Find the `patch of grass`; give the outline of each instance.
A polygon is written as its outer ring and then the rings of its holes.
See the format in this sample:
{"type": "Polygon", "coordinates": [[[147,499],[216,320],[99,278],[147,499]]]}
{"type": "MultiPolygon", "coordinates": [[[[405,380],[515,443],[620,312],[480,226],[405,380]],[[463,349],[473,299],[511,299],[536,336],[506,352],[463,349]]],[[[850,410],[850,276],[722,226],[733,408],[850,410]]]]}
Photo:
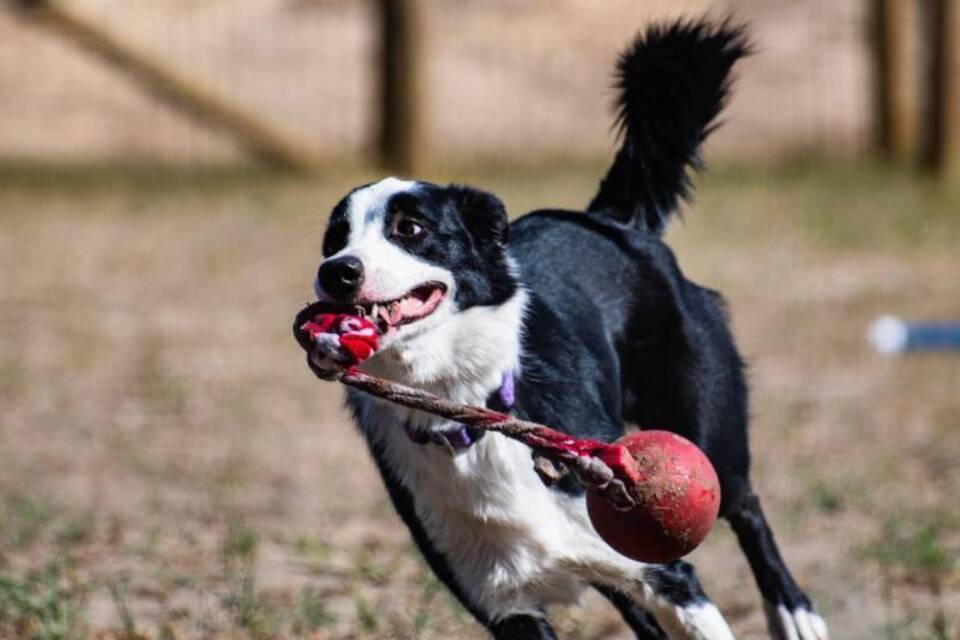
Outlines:
{"type": "Polygon", "coordinates": [[[398,563],[401,559],[401,555],[397,554],[391,558],[383,559],[383,547],[377,541],[367,541],[362,545],[353,558],[353,566],[358,578],[375,585],[383,585],[394,572],[398,563]]]}
{"type": "Polygon", "coordinates": [[[299,536],[294,543],[294,548],[297,553],[309,561],[321,562],[329,559],[333,551],[333,547],[328,543],[318,538],[309,536],[299,536]]]}
{"type": "Polygon", "coordinates": [[[357,618],[363,631],[370,633],[374,633],[378,631],[379,626],[377,617],[374,608],[366,597],[362,593],[357,592],[354,597],[354,602],[356,610],[357,618]]]}
{"type": "Polygon", "coordinates": [[[55,542],[62,547],[68,548],[84,544],[92,539],[96,531],[96,514],[90,511],[85,511],[68,519],[59,527],[54,536],[55,542]]]}
{"type": "Polygon", "coordinates": [[[3,547],[15,550],[23,549],[31,545],[42,533],[52,518],[52,510],[47,504],[35,498],[26,495],[14,494],[4,499],[0,516],[0,552],[3,547]]]}
{"type": "Polygon", "coordinates": [[[279,625],[276,613],[259,595],[257,590],[255,573],[251,570],[245,570],[230,578],[228,586],[229,591],[223,599],[224,606],[229,611],[236,626],[248,633],[254,638],[269,638],[275,635],[279,625]]]}
{"type": "Polygon", "coordinates": [[[306,587],[301,590],[297,600],[293,631],[298,634],[313,633],[336,622],[336,616],[329,611],[323,596],[311,587],[306,587]]]}
{"type": "Polygon", "coordinates": [[[868,246],[899,244],[912,245],[951,242],[960,237],[960,228],[955,213],[960,205],[959,194],[929,180],[919,179],[907,172],[891,167],[865,164],[860,165],[833,167],[799,175],[798,186],[804,190],[804,203],[801,209],[801,227],[814,241],[831,246],[860,248],[868,246]]]}
{"type": "Polygon", "coordinates": [[[944,577],[952,571],[954,562],[953,555],[943,544],[941,538],[943,525],[940,520],[922,516],[916,520],[908,520],[901,515],[894,515],[886,521],[879,539],[865,548],[865,555],[884,567],[898,571],[904,578],[914,580],[918,579],[925,580],[944,577]]]}
{"type": "Polygon", "coordinates": [[[226,534],[221,545],[221,555],[228,569],[232,568],[236,563],[249,564],[255,560],[256,553],[259,542],[259,535],[242,520],[232,520],[228,525],[226,534]]]}
{"type": "Polygon", "coordinates": [[[411,613],[409,622],[412,629],[414,637],[419,638],[427,634],[436,622],[434,602],[441,591],[441,586],[439,582],[431,572],[421,565],[418,572],[417,581],[419,585],[416,608],[411,613]]]}
{"type": "Polygon", "coordinates": [[[902,514],[895,514],[886,521],[879,539],[863,549],[864,556],[878,563],[882,570],[883,589],[888,613],[886,631],[888,638],[934,638],[938,640],[950,640],[952,624],[947,614],[943,597],[944,583],[954,569],[954,554],[946,546],[943,540],[943,523],[939,518],[922,515],[907,520],[902,514]],[[909,584],[918,586],[928,591],[932,601],[932,610],[908,611],[904,619],[896,619],[893,614],[894,604],[893,591],[898,584],[909,584]]]}
{"type": "Polygon", "coordinates": [[[112,600],[118,612],[121,622],[122,633],[121,638],[124,640],[140,640],[145,637],[138,632],[135,618],[129,607],[126,599],[126,595],[128,586],[128,578],[125,576],[115,580],[111,580],[108,584],[108,589],[112,600]]]}
{"type": "Polygon", "coordinates": [[[86,637],[85,610],[86,588],[70,576],[63,562],[58,561],[47,564],[44,568],[29,573],[23,578],[0,574],[0,637],[20,638],[24,640],[78,640],[86,637]]]}
{"type": "Polygon", "coordinates": [[[14,554],[30,553],[33,547],[44,547],[39,543],[52,541],[56,546],[58,554],[65,557],[72,548],[90,541],[96,531],[96,518],[94,512],[86,511],[78,513],[59,513],[55,506],[41,499],[24,494],[15,493],[5,496],[0,503],[0,567],[4,564],[3,559],[14,554]]]}
{"type": "Polygon", "coordinates": [[[787,223],[816,244],[833,248],[860,249],[887,246],[945,245],[955,243],[960,237],[960,220],[954,213],[960,209],[960,193],[957,189],[895,166],[869,162],[826,163],[802,159],[779,167],[760,167],[735,165],[717,166],[698,182],[699,197],[696,205],[710,220],[712,229],[732,225],[731,234],[736,237],[750,237],[769,229],[771,223],[787,223]],[[728,206],[734,194],[739,203],[736,207],[728,206]]]}
{"type": "Polygon", "coordinates": [[[818,511],[826,515],[835,514],[843,511],[846,507],[846,495],[841,489],[818,473],[809,472],[804,475],[808,490],[807,497],[818,511]]]}
{"type": "Polygon", "coordinates": [[[137,373],[135,382],[138,392],[144,400],[151,413],[157,416],[181,416],[187,408],[189,392],[187,383],[169,369],[164,360],[168,346],[160,335],[146,334],[137,343],[139,349],[137,365],[135,369],[137,373]]]}
{"type": "Polygon", "coordinates": [[[234,624],[255,639],[274,637],[280,625],[276,612],[260,595],[257,588],[256,571],[256,559],[260,536],[242,520],[232,520],[228,525],[226,534],[221,544],[221,554],[224,564],[224,578],[227,584],[227,592],[222,599],[223,605],[231,615],[234,624]]]}

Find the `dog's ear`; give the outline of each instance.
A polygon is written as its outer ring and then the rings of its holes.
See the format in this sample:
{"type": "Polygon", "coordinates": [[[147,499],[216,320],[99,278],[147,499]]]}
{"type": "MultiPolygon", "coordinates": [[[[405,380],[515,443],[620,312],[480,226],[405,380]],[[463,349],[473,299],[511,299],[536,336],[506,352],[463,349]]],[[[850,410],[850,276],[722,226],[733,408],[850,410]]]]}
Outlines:
{"type": "Polygon", "coordinates": [[[509,225],[505,208],[502,202],[495,196],[489,193],[469,187],[451,185],[462,220],[478,247],[483,248],[495,247],[502,248],[507,245],[509,233],[509,225]]]}

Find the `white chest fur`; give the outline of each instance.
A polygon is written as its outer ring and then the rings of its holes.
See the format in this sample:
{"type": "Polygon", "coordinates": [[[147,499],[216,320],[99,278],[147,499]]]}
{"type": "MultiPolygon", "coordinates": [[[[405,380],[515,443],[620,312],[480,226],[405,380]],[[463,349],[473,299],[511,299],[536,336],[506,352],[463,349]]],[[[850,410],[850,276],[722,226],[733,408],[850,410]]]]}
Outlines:
{"type": "Polygon", "coordinates": [[[447,558],[456,577],[474,601],[495,616],[512,612],[534,610],[539,603],[575,601],[588,576],[580,574],[590,566],[589,558],[613,556],[594,533],[588,521],[583,498],[571,497],[543,486],[533,469],[528,447],[496,434],[489,434],[468,449],[452,456],[439,445],[416,445],[405,435],[401,415],[375,401],[364,401],[360,411],[361,422],[367,434],[383,445],[388,464],[414,498],[418,515],[435,547],[447,558]]]}
{"type": "MultiPolygon", "coordinates": [[[[414,498],[418,515],[432,542],[447,559],[458,581],[473,601],[493,616],[532,610],[545,603],[574,601],[586,582],[604,576],[637,572],[641,566],[616,554],[599,539],[589,523],[584,499],[546,488],[534,471],[529,448],[497,434],[488,434],[468,449],[453,455],[438,445],[413,443],[404,430],[405,423],[422,430],[450,430],[455,424],[365,396],[359,400],[358,417],[365,434],[383,447],[387,464],[414,498]]],[[[500,385],[503,370],[518,370],[522,298],[495,309],[472,309],[393,352],[381,353],[364,367],[372,372],[427,389],[457,402],[480,404],[500,385]]]]}

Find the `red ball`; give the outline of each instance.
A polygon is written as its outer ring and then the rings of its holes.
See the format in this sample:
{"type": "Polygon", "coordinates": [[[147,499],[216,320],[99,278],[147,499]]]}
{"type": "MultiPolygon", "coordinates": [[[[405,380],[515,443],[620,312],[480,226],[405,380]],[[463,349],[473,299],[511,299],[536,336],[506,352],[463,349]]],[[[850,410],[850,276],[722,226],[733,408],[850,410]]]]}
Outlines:
{"type": "Polygon", "coordinates": [[[689,553],[705,539],[718,515],[720,503],[720,488],[717,474],[705,454],[689,440],[670,432],[653,430],[629,434],[614,443],[624,446],[619,450],[622,460],[609,460],[622,469],[630,482],[627,487],[637,504],[627,511],[619,510],[593,490],[587,492],[587,507],[590,519],[599,536],[621,554],[642,562],[660,563],[673,561],[689,553]]]}

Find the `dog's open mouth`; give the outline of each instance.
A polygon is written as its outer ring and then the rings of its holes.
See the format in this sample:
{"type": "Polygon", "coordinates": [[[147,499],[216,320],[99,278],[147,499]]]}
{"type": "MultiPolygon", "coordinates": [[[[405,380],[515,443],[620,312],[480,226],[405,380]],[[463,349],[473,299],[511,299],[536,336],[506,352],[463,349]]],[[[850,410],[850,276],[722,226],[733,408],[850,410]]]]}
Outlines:
{"type": "Polygon", "coordinates": [[[405,295],[393,300],[359,304],[355,305],[358,315],[365,317],[376,324],[381,334],[388,334],[402,326],[410,324],[425,318],[433,313],[445,297],[446,287],[440,283],[427,283],[413,289],[405,295]]]}
{"type": "Polygon", "coordinates": [[[381,335],[388,335],[396,331],[401,327],[424,319],[433,313],[446,296],[446,286],[438,282],[431,282],[417,286],[402,297],[391,300],[372,302],[336,303],[318,303],[314,308],[315,313],[320,311],[355,314],[373,322],[381,335]]]}

